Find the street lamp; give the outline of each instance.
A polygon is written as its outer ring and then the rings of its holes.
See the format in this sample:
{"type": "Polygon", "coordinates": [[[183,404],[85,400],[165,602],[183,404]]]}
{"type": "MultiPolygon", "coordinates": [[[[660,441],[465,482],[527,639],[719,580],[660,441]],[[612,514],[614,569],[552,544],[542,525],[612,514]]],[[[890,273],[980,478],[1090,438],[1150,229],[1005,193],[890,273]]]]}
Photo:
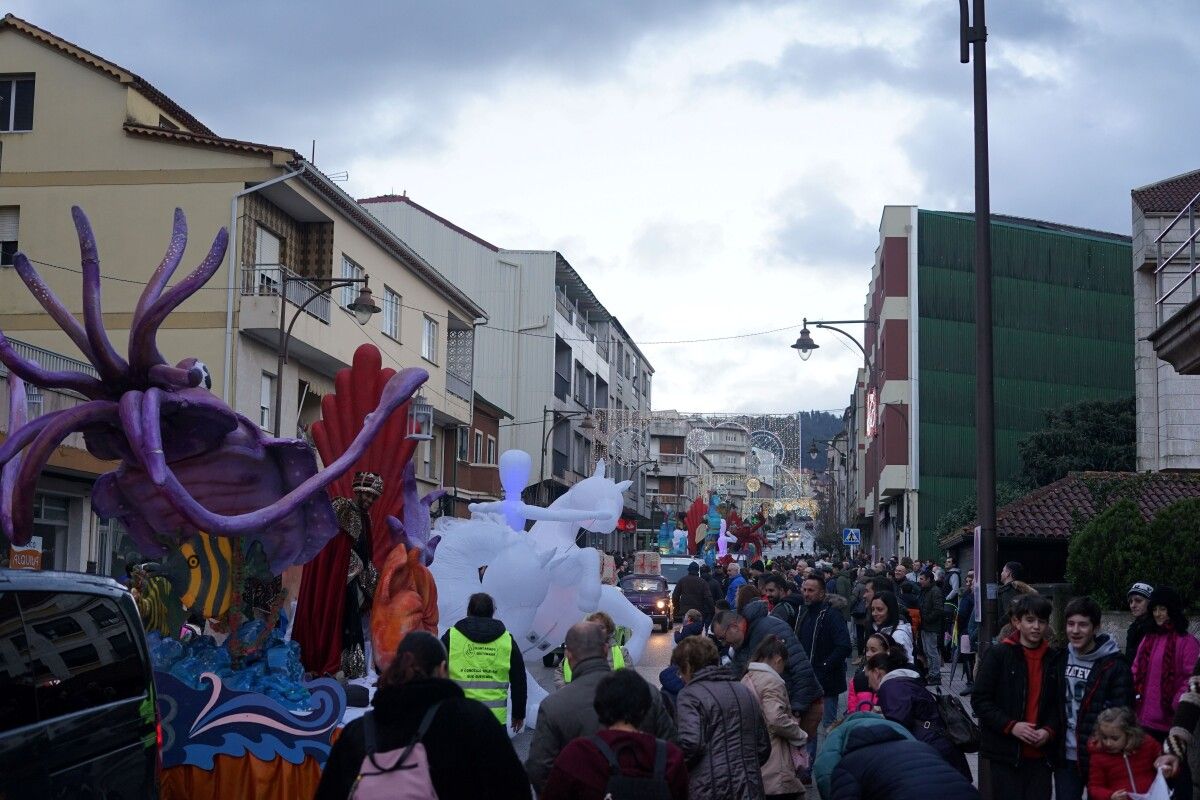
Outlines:
{"type": "MultiPolygon", "coordinates": [[[[863,354],[865,362],[866,356],[865,349],[861,342],[855,337],[835,325],[852,324],[877,325],[876,320],[864,319],[859,320],[820,320],[812,322],[814,327],[831,330],[840,334],[850,340],[863,354]]],[[[801,359],[807,361],[814,350],[820,347],[812,338],[808,326],[808,319],[804,318],[800,335],[790,347],[796,350],[801,359]]]]}
{"type": "Polygon", "coordinates": [[[837,447],[833,440],[813,440],[807,453],[811,459],[815,460],[819,454],[818,443],[825,445],[832,449],[844,458],[848,455],[837,447]]]}
{"type": "Polygon", "coordinates": [[[293,329],[302,312],[317,298],[338,289],[358,285],[362,287],[357,298],[345,308],[352,313],[360,326],[365,326],[373,315],[380,312],[381,308],[376,304],[369,286],[369,277],[337,279],[331,278],[305,278],[288,274],[285,270],[280,270],[279,283],[280,308],[279,319],[279,334],[275,391],[273,435],[278,438],[281,431],[283,372],[288,356],[288,348],[293,329]],[[317,290],[297,307],[285,329],[287,290],[289,282],[301,282],[316,286],[317,290]]]}
{"type": "Polygon", "coordinates": [[[544,407],[542,420],[543,428],[543,442],[541,450],[541,458],[539,472],[539,495],[543,494],[541,486],[545,483],[545,463],[549,440],[557,426],[566,420],[583,417],[579,427],[582,431],[593,431],[597,427],[590,411],[566,412],[554,411],[548,407],[544,407]],[[546,418],[553,411],[556,418],[547,430],[546,418]]]}

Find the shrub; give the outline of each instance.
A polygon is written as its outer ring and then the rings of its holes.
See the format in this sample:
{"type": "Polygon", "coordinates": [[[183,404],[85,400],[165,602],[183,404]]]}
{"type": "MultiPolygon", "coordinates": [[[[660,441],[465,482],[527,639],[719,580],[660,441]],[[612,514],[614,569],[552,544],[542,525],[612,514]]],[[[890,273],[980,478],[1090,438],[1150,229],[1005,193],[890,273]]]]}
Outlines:
{"type": "Polygon", "coordinates": [[[1118,501],[1094,517],[1074,533],[1069,544],[1066,576],[1078,593],[1090,595],[1106,608],[1122,608],[1125,603],[1125,592],[1134,579],[1146,579],[1146,574],[1143,570],[1141,553],[1152,549],[1147,526],[1133,500],[1125,498],[1118,501]]]}
{"type": "Polygon", "coordinates": [[[1200,607],[1200,497],[1177,502],[1160,510],[1149,525],[1149,546],[1142,559],[1150,582],[1155,585],[1159,583],[1175,588],[1189,607],[1200,607]]]}

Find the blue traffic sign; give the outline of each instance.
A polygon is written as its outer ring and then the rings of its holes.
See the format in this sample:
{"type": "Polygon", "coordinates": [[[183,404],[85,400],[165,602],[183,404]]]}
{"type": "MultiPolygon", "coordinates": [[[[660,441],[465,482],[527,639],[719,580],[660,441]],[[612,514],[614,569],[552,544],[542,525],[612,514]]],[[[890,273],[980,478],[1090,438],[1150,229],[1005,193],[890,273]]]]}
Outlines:
{"type": "Polygon", "coordinates": [[[861,533],[860,529],[854,528],[844,528],[842,531],[843,544],[856,546],[861,545],[861,533]]]}

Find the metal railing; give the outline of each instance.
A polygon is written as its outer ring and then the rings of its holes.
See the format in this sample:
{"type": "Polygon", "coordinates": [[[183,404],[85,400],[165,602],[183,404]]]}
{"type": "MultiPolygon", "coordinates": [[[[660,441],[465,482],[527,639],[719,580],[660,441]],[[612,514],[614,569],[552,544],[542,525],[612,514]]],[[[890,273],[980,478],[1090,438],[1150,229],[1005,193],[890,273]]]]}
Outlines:
{"type": "Polygon", "coordinates": [[[1200,231],[1197,227],[1196,212],[1200,197],[1199,192],[1155,238],[1156,256],[1155,275],[1157,296],[1156,300],[1157,322],[1160,326],[1166,319],[1164,308],[1168,300],[1183,286],[1190,283],[1190,296],[1188,303],[1197,297],[1197,273],[1200,269],[1200,263],[1197,262],[1196,241],[1200,231]],[[1188,272],[1173,286],[1165,291],[1163,290],[1167,267],[1184,252],[1185,247],[1188,251],[1188,272]],[[1186,215],[1188,222],[1188,235],[1165,260],[1163,256],[1164,241],[1168,235],[1186,215]]]}
{"type": "MultiPolygon", "coordinates": [[[[9,338],[9,341],[16,353],[27,360],[35,362],[43,368],[49,371],[75,371],[99,378],[98,372],[92,364],[69,357],[17,340],[9,338]]],[[[0,376],[7,376],[8,372],[7,368],[0,364],[0,376]]]]}
{"type": "Polygon", "coordinates": [[[446,376],[446,387],[448,392],[465,401],[470,402],[472,393],[471,380],[458,375],[447,369],[446,376]]]}
{"type": "Polygon", "coordinates": [[[286,300],[299,308],[311,298],[316,297],[303,311],[327,325],[331,323],[332,302],[328,292],[306,280],[282,264],[258,264],[244,269],[242,291],[243,296],[278,296],[282,275],[289,279],[286,283],[286,300]]]}
{"type": "Polygon", "coordinates": [[[575,312],[573,304],[567,296],[560,291],[556,289],[556,307],[558,311],[569,323],[573,323],[575,318],[575,312]]]}
{"type": "Polygon", "coordinates": [[[659,463],[664,466],[669,465],[681,465],[685,463],[686,456],[682,454],[659,453],[658,458],[659,463]]]}

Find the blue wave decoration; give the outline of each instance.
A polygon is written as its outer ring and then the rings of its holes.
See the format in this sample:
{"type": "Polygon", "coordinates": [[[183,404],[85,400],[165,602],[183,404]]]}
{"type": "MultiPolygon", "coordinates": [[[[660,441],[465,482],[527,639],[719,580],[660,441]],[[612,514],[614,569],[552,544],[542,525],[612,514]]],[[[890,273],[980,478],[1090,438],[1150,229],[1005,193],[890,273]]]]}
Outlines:
{"type": "Polygon", "coordinates": [[[243,692],[228,687],[216,673],[205,672],[200,680],[208,686],[207,690],[195,690],[169,673],[155,671],[164,732],[163,764],[166,768],[185,764],[211,771],[216,755],[242,756],[249,754],[266,761],[281,758],[298,765],[311,756],[323,766],[331,747],[331,738],[346,709],[345,693],[340,684],[330,679],[320,679],[304,684],[311,695],[312,711],[303,714],[290,711],[266,695],[256,692],[243,692]]]}

